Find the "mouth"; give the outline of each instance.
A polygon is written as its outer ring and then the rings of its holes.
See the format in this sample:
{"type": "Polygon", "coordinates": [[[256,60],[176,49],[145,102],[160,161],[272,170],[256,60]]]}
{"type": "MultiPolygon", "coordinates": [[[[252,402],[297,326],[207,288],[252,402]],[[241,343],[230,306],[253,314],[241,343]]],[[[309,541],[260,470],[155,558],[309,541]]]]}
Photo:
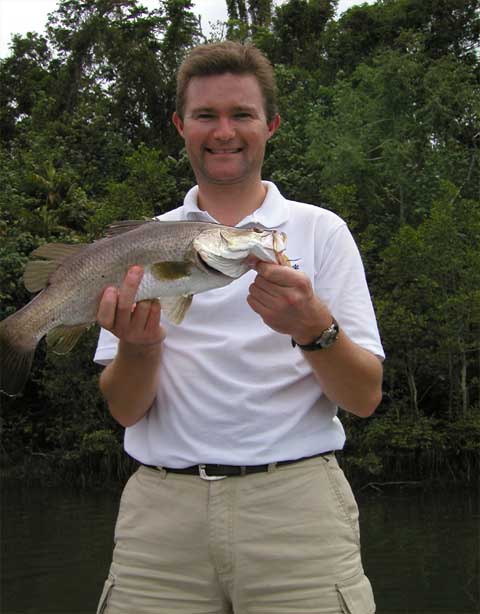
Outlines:
{"type": "Polygon", "coordinates": [[[232,148],[224,149],[214,148],[216,149],[205,147],[205,149],[209,154],[216,155],[226,155],[237,154],[241,152],[243,148],[232,148]]]}

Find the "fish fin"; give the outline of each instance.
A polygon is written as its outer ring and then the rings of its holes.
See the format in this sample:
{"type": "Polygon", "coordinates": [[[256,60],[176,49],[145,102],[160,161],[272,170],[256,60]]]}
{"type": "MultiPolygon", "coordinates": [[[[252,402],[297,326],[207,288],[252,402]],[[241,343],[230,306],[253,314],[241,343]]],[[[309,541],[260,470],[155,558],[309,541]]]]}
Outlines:
{"type": "Polygon", "coordinates": [[[171,323],[179,325],[183,320],[192,302],[193,296],[192,294],[178,297],[169,297],[159,298],[161,306],[162,312],[171,323]]]}
{"type": "Polygon", "coordinates": [[[83,333],[89,328],[91,324],[81,324],[74,326],[58,326],[47,333],[46,339],[48,347],[56,354],[66,354],[72,350],[83,333]]]}
{"type": "Polygon", "coordinates": [[[290,260],[286,254],[282,252],[280,254],[280,251],[277,255],[277,259],[278,263],[284,266],[292,267],[292,265],[290,260]]]}
{"type": "Polygon", "coordinates": [[[83,243],[77,244],[71,244],[52,243],[46,244],[40,246],[29,255],[38,258],[43,258],[57,262],[58,265],[72,255],[77,253],[85,248],[88,244],[83,243]]]}
{"type": "Polygon", "coordinates": [[[151,270],[154,277],[161,281],[168,280],[174,280],[183,278],[189,276],[191,267],[190,263],[182,261],[165,261],[156,263],[151,266],[151,270]]]}
{"type": "MultiPolygon", "coordinates": [[[[115,221],[106,228],[103,238],[107,238],[123,234],[146,224],[155,224],[160,225],[166,228],[170,226],[174,227],[180,225],[189,225],[194,224],[198,226],[199,222],[183,221],[178,220],[176,221],[171,221],[161,220],[154,218],[145,218],[141,220],[131,220],[115,221]]],[[[206,222],[201,223],[208,226],[214,225],[206,222]]]]}
{"type": "Polygon", "coordinates": [[[8,323],[8,318],[0,323],[0,390],[10,397],[18,396],[22,391],[30,373],[32,363],[37,343],[35,339],[30,347],[24,348],[15,343],[16,334],[13,329],[8,323]]]}
{"type": "Polygon", "coordinates": [[[48,284],[49,277],[58,267],[57,262],[44,260],[34,260],[27,263],[23,276],[24,285],[29,292],[37,292],[45,288],[48,284]]]}
{"type": "Polygon", "coordinates": [[[31,253],[32,257],[46,258],[43,260],[30,260],[26,266],[23,277],[24,284],[28,291],[33,292],[37,292],[45,288],[48,284],[49,276],[70,256],[77,253],[85,248],[85,244],[56,244],[55,243],[42,245],[31,253]]]}
{"type": "Polygon", "coordinates": [[[142,220],[130,220],[116,221],[109,225],[106,230],[104,237],[111,237],[123,234],[141,226],[150,223],[156,222],[150,218],[146,218],[142,220]]]}

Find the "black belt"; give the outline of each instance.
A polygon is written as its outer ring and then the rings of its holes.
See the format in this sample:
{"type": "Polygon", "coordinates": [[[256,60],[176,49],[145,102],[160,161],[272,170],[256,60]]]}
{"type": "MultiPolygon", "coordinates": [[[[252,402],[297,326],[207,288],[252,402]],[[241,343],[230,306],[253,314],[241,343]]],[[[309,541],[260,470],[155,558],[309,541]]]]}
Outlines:
{"type": "Polygon", "coordinates": [[[217,480],[232,476],[243,476],[255,473],[266,472],[272,468],[292,464],[319,457],[324,457],[333,453],[332,450],[314,455],[291,460],[281,461],[268,464],[245,466],[238,466],[215,464],[203,464],[191,466],[184,468],[177,468],[159,467],[151,465],[143,465],[149,468],[170,473],[194,475],[198,475],[205,480],[217,480]]]}

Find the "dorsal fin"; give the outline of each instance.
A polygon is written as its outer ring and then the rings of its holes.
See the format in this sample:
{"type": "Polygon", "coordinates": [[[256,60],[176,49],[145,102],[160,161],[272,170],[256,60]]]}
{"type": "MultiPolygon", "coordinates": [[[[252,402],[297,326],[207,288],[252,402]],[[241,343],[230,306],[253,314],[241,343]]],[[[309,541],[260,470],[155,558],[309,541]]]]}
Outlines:
{"type": "Polygon", "coordinates": [[[49,276],[69,257],[85,248],[85,244],[68,244],[53,243],[43,245],[39,247],[31,253],[31,257],[44,258],[44,260],[30,260],[26,266],[23,277],[24,284],[28,291],[33,292],[37,292],[45,288],[48,284],[49,276]]]}
{"type": "Polygon", "coordinates": [[[72,244],[51,243],[42,245],[33,251],[30,255],[37,258],[43,258],[57,262],[59,264],[69,257],[85,248],[87,244],[72,244]]]}
{"type": "Polygon", "coordinates": [[[117,221],[108,226],[106,231],[104,237],[111,237],[123,234],[141,226],[147,224],[151,223],[155,223],[155,220],[149,219],[142,220],[131,220],[117,221]]]}
{"type": "Polygon", "coordinates": [[[27,263],[23,276],[24,285],[29,292],[37,292],[45,288],[48,284],[49,277],[58,267],[58,262],[51,260],[50,261],[44,260],[34,260],[27,263]]]}

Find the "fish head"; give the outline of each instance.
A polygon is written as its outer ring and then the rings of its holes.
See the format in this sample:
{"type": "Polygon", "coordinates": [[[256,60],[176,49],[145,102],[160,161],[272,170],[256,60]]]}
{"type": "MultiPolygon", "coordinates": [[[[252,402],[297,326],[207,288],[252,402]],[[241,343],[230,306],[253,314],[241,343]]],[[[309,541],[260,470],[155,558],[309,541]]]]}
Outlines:
{"type": "Polygon", "coordinates": [[[258,260],[280,264],[290,264],[285,254],[287,237],[285,233],[274,230],[263,230],[255,228],[243,229],[219,226],[205,230],[194,240],[194,248],[203,263],[231,278],[237,278],[252,268],[252,263],[258,260]]]}

